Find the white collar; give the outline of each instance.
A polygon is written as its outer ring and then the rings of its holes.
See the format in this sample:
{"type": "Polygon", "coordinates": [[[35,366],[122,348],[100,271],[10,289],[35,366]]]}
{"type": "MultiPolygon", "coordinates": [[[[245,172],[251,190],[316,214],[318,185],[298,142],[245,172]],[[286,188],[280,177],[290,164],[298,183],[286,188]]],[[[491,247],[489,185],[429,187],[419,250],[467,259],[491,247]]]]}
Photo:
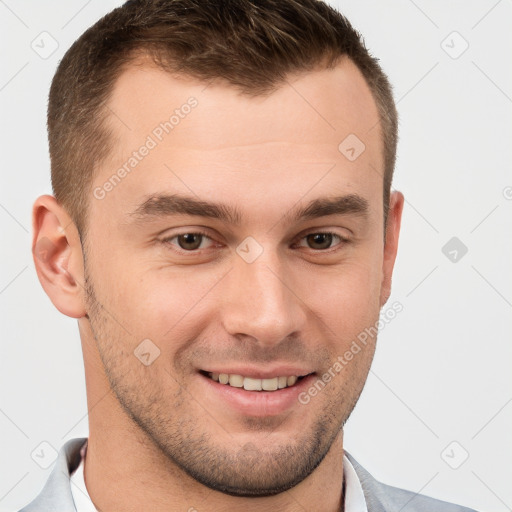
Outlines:
{"type": "Polygon", "coordinates": [[[343,455],[343,474],[345,482],[345,497],[344,512],[368,512],[364,493],[359,478],[353,466],[345,454],[343,455]]]}

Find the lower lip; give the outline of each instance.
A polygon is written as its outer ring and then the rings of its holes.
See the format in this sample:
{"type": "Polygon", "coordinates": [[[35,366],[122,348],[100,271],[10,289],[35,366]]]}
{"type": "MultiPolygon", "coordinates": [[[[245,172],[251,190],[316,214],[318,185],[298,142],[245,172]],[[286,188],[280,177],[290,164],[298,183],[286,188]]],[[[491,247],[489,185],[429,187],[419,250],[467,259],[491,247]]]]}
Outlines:
{"type": "Polygon", "coordinates": [[[293,386],[273,391],[248,391],[243,388],[239,388],[233,387],[227,384],[222,384],[206,376],[199,374],[200,378],[204,381],[206,388],[205,397],[209,403],[211,397],[214,403],[220,399],[224,403],[228,404],[230,408],[244,415],[256,417],[262,417],[279,415],[300,404],[298,398],[299,394],[307,389],[315,378],[315,374],[311,374],[298,381],[293,386]]]}

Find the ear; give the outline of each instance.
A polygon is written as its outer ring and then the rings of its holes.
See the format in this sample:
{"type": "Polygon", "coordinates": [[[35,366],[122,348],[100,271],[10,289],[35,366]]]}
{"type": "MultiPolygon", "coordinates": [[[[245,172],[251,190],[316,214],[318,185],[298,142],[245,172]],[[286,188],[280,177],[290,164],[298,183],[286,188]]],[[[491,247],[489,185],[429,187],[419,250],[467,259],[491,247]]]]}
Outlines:
{"type": "Polygon", "coordinates": [[[85,304],[83,260],[82,247],[78,231],[74,223],[67,213],[52,195],[43,195],[36,200],[33,207],[33,232],[32,251],[36,270],[39,280],[47,295],[59,311],[68,316],[75,318],[80,318],[86,315],[85,304]]]}
{"type": "Polygon", "coordinates": [[[380,300],[381,307],[388,301],[391,291],[392,275],[397,252],[402,213],[404,202],[404,197],[401,192],[393,191],[390,197],[390,205],[388,213],[386,228],[386,237],[384,247],[383,267],[380,300]]]}

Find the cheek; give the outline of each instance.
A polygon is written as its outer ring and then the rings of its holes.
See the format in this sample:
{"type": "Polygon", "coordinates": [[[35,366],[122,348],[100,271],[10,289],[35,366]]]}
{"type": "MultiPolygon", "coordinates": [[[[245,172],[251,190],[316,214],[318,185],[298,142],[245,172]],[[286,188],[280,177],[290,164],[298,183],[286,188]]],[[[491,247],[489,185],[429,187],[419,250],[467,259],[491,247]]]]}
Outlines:
{"type": "MultiPolygon", "coordinates": [[[[133,335],[139,339],[149,338],[157,342],[162,341],[162,350],[164,347],[163,340],[187,338],[194,336],[194,331],[200,327],[201,319],[206,316],[206,309],[211,302],[211,291],[224,275],[217,270],[210,271],[170,268],[148,269],[126,273],[122,278],[118,274],[116,279],[109,278],[109,285],[103,287],[114,304],[113,308],[122,322],[133,335]]],[[[133,268],[140,264],[134,264],[133,268]]]]}
{"type": "Polygon", "coordinates": [[[336,336],[340,335],[344,339],[349,335],[355,335],[370,324],[374,323],[379,313],[379,297],[381,277],[380,264],[376,261],[361,257],[338,268],[333,268],[327,272],[323,271],[315,273],[303,272],[301,279],[303,283],[303,294],[306,298],[305,302],[311,310],[318,314],[336,336]]]}

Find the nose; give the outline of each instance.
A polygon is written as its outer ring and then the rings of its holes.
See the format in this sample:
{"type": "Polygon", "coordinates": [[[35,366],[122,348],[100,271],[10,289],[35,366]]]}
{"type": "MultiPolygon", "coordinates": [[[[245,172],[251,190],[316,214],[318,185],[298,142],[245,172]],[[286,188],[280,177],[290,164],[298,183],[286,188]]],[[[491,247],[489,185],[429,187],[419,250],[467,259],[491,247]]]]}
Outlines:
{"type": "Polygon", "coordinates": [[[229,273],[224,290],[221,315],[224,329],[234,337],[250,337],[263,346],[269,346],[277,344],[288,337],[302,333],[306,322],[306,307],[302,290],[298,290],[291,277],[291,272],[286,272],[286,266],[280,262],[278,256],[265,251],[255,262],[248,263],[236,255],[234,257],[234,267],[229,273]]]}

